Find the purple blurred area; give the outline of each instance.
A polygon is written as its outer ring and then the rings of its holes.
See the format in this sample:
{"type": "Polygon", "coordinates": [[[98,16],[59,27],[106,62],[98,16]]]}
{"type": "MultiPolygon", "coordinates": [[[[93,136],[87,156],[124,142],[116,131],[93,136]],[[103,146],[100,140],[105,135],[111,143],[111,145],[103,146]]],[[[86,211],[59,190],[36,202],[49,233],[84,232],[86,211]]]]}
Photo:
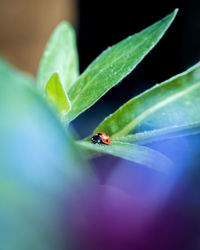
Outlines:
{"type": "Polygon", "coordinates": [[[197,151],[194,148],[200,143],[196,136],[192,136],[188,138],[181,138],[151,145],[153,148],[158,149],[170,157],[175,162],[175,169],[168,175],[163,174],[153,170],[127,161],[110,157],[101,157],[94,160],[95,171],[97,178],[97,182],[80,191],[65,208],[67,212],[65,217],[76,242],[75,249],[98,250],[152,250],[156,249],[161,250],[199,250],[200,219],[200,201],[199,190],[200,192],[199,178],[196,174],[199,168],[197,151]]]}

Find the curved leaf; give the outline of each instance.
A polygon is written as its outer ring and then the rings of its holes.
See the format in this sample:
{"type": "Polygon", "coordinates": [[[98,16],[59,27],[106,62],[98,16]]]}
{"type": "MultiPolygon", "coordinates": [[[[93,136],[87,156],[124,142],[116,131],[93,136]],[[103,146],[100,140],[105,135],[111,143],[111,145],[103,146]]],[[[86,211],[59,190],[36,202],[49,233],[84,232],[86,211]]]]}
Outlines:
{"type": "Polygon", "coordinates": [[[161,38],[172,22],[176,15],[177,11],[178,10],[174,10],[171,14],[135,35],[131,36],[106,50],[98,57],[91,64],[83,73],[74,84],[71,88],[69,92],[69,98],[72,104],[72,108],[67,115],[67,119],[70,121],[77,117],[81,113],[87,109],[92,105],[111,88],[121,81],[125,76],[131,72],[156,44],[161,38]]]}
{"type": "Polygon", "coordinates": [[[65,92],[60,82],[59,77],[57,73],[54,73],[48,82],[45,89],[46,91],[46,96],[49,101],[58,111],[61,115],[69,111],[71,105],[66,93],[65,92]]]}
{"type": "Polygon", "coordinates": [[[132,161],[150,168],[156,169],[155,170],[167,173],[173,169],[173,164],[170,159],[169,159],[164,155],[161,153],[150,148],[134,144],[127,143],[118,141],[112,141],[112,145],[103,145],[93,144],[90,142],[85,141],[81,141],[76,143],[84,150],[86,150],[90,152],[94,152],[113,155],[114,156],[120,157],[127,160],[132,161]]]}
{"type": "Polygon", "coordinates": [[[199,114],[200,112],[200,62],[188,70],[150,89],[138,96],[132,99],[119,108],[116,112],[107,117],[96,129],[95,131],[104,131],[113,138],[119,138],[131,132],[142,132],[146,130],[175,126],[179,126],[190,123],[199,122],[200,118],[199,114]]]}
{"type": "Polygon", "coordinates": [[[194,122],[196,123],[182,125],[178,126],[169,127],[161,129],[158,129],[146,131],[139,133],[131,134],[121,137],[120,137],[119,141],[124,142],[130,142],[140,144],[146,144],[158,141],[172,139],[178,137],[193,135],[200,133],[200,122],[194,122]]]}
{"type": "Polygon", "coordinates": [[[76,46],[75,35],[74,31],[70,24],[66,22],[61,22],[55,30],[49,40],[40,63],[37,79],[39,88],[41,88],[43,92],[47,83],[50,78],[54,73],[58,73],[61,82],[66,92],[72,85],[78,75],[78,59],[76,46]]]}

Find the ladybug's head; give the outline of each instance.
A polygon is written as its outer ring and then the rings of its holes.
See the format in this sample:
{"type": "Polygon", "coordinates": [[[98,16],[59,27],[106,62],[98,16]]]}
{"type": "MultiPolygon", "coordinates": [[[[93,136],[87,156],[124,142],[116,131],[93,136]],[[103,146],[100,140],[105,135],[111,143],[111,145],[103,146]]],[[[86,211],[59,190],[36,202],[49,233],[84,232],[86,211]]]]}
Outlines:
{"type": "Polygon", "coordinates": [[[101,143],[102,141],[102,140],[99,134],[101,133],[99,133],[94,135],[93,135],[91,139],[92,143],[96,144],[97,143],[101,143]]]}

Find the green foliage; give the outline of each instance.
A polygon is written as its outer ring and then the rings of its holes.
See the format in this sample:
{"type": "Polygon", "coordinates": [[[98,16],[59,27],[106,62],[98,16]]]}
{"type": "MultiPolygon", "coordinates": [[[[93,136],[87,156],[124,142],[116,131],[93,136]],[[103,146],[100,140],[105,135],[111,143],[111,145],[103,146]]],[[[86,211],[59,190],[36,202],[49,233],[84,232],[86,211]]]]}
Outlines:
{"type": "Polygon", "coordinates": [[[74,31],[70,24],[66,22],[62,22],[56,29],[50,38],[41,60],[37,78],[38,86],[42,91],[44,93],[45,86],[50,78],[54,73],[58,73],[61,82],[65,91],[67,92],[74,82],[78,75],[78,59],[76,46],[75,35],[74,31]]]}
{"type": "Polygon", "coordinates": [[[140,32],[136,34],[131,36],[106,50],[98,57],[90,65],[76,81],[69,91],[69,98],[71,102],[72,106],[70,111],[67,115],[67,121],[70,121],[77,117],[78,115],[87,109],[92,105],[111,88],[115,86],[118,83],[128,74],[134,69],[150,50],[154,47],[164,34],[176,16],[177,10],[176,10],[158,22],[154,24],[140,32]]]}
{"type": "Polygon", "coordinates": [[[69,111],[71,105],[66,93],[65,92],[60,82],[59,77],[57,73],[54,73],[50,79],[47,83],[45,90],[46,90],[46,96],[50,103],[54,106],[55,106],[59,113],[62,115],[69,111]]]}
{"type": "Polygon", "coordinates": [[[133,133],[160,128],[183,125],[188,123],[190,124],[199,121],[200,103],[200,62],[198,64],[186,71],[156,86],[127,102],[114,113],[108,117],[97,127],[95,131],[104,131],[110,135],[114,139],[126,135],[131,132],[133,133]]]}
{"type": "MultiPolygon", "coordinates": [[[[176,16],[177,9],[170,14],[159,21],[140,32],[127,38],[106,50],[89,65],[82,75],[78,77],[78,61],[77,52],[75,44],[75,37],[73,28],[66,22],[61,23],[56,29],[50,39],[41,61],[38,76],[38,86],[51,105],[58,111],[64,124],[68,123],[92,105],[111,88],[113,87],[135,68],[138,64],[158,42],[164,34],[176,16]]],[[[138,145],[148,143],[159,140],[168,139],[173,137],[199,133],[199,126],[200,122],[198,116],[200,109],[199,103],[200,77],[200,64],[197,64],[188,70],[154,87],[129,101],[108,117],[96,128],[94,132],[105,132],[111,137],[112,143],[107,147],[100,145],[94,145],[88,142],[89,138],[82,142],[78,142],[79,147],[86,149],[92,155],[104,153],[110,154],[134,161],[143,165],[157,169],[156,162],[151,159],[160,158],[165,166],[171,162],[162,155],[148,148],[144,148],[138,145]]],[[[29,88],[34,89],[32,85],[33,79],[20,73],[1,62],[0,66],[2,82],[28,82],[29,88]]]]}

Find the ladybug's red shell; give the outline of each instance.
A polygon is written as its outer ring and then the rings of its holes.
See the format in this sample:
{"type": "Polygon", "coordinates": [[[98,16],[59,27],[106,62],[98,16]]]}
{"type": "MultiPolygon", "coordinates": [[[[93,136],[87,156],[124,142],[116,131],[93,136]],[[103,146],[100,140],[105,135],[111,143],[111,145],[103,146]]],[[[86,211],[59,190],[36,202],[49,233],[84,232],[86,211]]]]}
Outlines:
{"type": "Polygon", "coordinates": [[[100,136],[102,140],[103,143],[106,144],[110,144],[111,142],[110,137],[104,133],[102,132],[100,136]]]}
{"type": "Polygon", "coordinates": [[[105,144],[109,145],[111,142],[110,137],[103,132],[100,132],[95,134],[92,136],[92,140],[91,138],[92,143],[97,144],[95,143],[101,144],[105,144]]]}

